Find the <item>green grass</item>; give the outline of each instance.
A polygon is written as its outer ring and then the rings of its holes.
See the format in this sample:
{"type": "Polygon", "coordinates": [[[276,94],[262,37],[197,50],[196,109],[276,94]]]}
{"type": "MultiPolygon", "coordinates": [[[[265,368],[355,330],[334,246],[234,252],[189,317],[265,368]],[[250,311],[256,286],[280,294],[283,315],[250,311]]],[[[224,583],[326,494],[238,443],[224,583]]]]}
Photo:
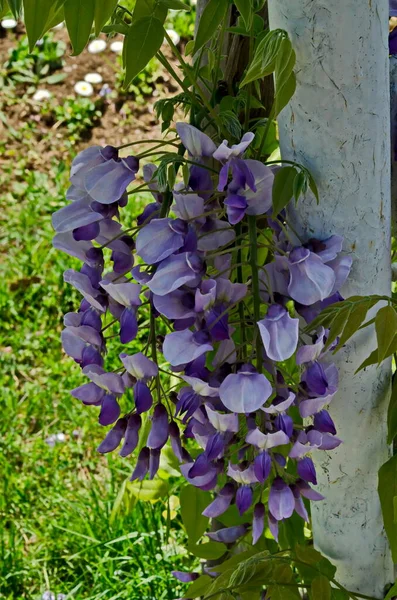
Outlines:
{"type": "Polygon", "coordinates": [[[184,541],[178,511],[171,522],[166,517],[166,499],[155,503],[133,502],[116,510],[115,501],[125,480],[131,472],[133,460],[122,460],[118,455],[102,457],[94,451],[105,432],[97,423],[97,409],[84,406],[70,396],[69,390],[82,382],[79,368],[62,353],[59,339],[64,313],[77,308],[79,301],[76,294],[63,283],[62,273],[75,262],[52,248],[51,213],[64,204],[68,165],[56,163],[43,165],[45,173],[31,167],[32,143],[28,139],[16,157],[5,144],[0,182],[0,425],[0,599],[39,599],[45,590],[65,594],[74,599],[167,599],[172,600],[182,595],[182,588],[170,573],[172,569],[189,568],[189,560],[183,550],[184,541]],[[46,442],[47,436],[63,432],[67,439],[51,448],[46,442]]]}

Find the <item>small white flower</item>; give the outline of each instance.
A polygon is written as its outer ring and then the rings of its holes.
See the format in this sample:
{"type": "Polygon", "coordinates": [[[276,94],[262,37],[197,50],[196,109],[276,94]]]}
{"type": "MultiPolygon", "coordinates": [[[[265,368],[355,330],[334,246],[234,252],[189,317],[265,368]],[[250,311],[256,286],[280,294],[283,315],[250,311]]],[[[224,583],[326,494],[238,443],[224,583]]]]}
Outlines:
{"type": "Polygon", "coordinates": [[[102,83],[103,79],[101,75],[98,73],[88,73],[84,78],[85,82],[87,82],[91,84],[98,84],[102,83]]]}
{"type": "Polygon", "coordinates": [[[110,46],[110,50],[116,53],[121,54],[123,50],[123,45],[124,45],[123,41],[117,40],[113,42],[112,42],[110,46]]]}
{"type": "Polygon", "coordinates": [[[174,30],[170,29],[166,29],[167,33],[171,39],[174,44],[177,45],[179,44],[180,40],[181,39],[179,34],[174,30]]]}
{"type": "MultiPolygon", "coordinates": [[[[58,443],[64,443],[66,440],[66,436],[64,433],[60,432],[60,433],[53,434],[49,436],[49,437],[45,439],[45,442],[48,446],[53,447],[58,443]]],[[[50,592],[45,592],[48,593],[50,592]]]]}
{"type": "Polygon", "coordinates": [[[81,96],[87,97],[91,96],[94,92],[93,86],[89,82],[83,81],[79,81],[75,84],[74,89],[77,94],[81,96]]]}
{"type": "Polygon", "coordinates": [[[37,90],[33,96],[33,100],[38,102],[49,99],[52,95],[49,91],[45,89],[40,89],[42,90],[37,90]]]}
{"type": "Polygon", "coordinates": [[[17,26],[17,22],[15,19],[11,18],[6,18],[1,21],[1,26],[5,29],[12,29],[16,27],[17,26]]]}
{"type": "Polygon", "coordinates": [[[99,53],[105,50],[107,46],[106,41],[101,39],[94,39],[88,46],[88,51],[93,54],[99,53]]]}
{"type": "Polygon", "coordinates": [[[55,600],[55,594],[50,591],[45,591],[42,596],[41,600],[55,600]]]}

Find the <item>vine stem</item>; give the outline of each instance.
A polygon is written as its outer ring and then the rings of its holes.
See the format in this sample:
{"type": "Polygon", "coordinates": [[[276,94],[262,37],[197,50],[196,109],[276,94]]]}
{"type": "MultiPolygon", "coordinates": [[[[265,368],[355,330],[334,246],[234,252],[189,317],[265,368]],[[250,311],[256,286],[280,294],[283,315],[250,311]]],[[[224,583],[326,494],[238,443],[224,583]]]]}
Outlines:
{"type": "MultiPolygon", "coordinates": [[[[248,216],[249,235],[250,243],[250,261],[252,277],[252,287],[255,325],[257,328],[257,323],[260,319],[260,298],[259,294],[260,290],[259,283],[259,272],[257,262],[258,262],[257,249],[257,235],[256,216],[248,216]]],[[[261,337],[258,330],[255,341],[256,345],[256,364],[258,373],[262,373],[262,348],[261,337]]]]}

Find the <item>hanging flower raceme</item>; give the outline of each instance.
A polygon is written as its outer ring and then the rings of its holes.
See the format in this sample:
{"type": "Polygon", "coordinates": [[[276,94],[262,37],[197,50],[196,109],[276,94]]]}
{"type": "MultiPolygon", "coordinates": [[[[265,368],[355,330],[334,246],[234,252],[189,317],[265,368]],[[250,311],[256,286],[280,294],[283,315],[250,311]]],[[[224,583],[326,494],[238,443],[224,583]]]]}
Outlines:
{"type": "Polygon", "coordinates": [[[67,270],[64,277],[83,297],[78,311],[65,315],[62,337],[64,351],[78,363],[89,380],[71,393],[85,404],[99,407],[99,424],[112,427],[97,450],[103,454],[120,448],[120,455],[127,458],[139,448],[131,480],[156,477],[163,448],[169,444],[188,483],[200,489],[214,492],[214,498],[202,514],[218,519],[233,503],[253,528],[244,523],[207,534],[213,540],[231,544],[251,531],[254,544],[261,538],[266,524],[277,539],[279,522],[291,517],[294,512],[307,521],[309,516],[302,498],[318,501],[322,498],[311,486],[318,482],[313,455],[340,445],[332,415],[332,401],[338,390],[338,373],[330,354],[338,340],[327,346],[328,331],[320,328],[312,341],[303,335],[303,318],[309,323],[326,305],[341,299],[340,290],[351,269],[351,257],[342,254],[342,239],[335,235],[323,240],[312,239],[299,243],[289,230],[285,213],[270,217],[275,169],[249,157],[254,135],[248,131],[238,144],[217,143],[190,124],[177,123],[177,132],[188,154],[179,158],[185,169],[172,178],[172,187],[164,185],[165,162],[143,166],[144,191],[152,197],[128,231],[122,228],[122,212],[130,210],[128,188],[138,175],[139,157],[121,157],[118,148],[94,146],[81,152],[72,163],[68,204],[53,215],[55,247],[82,261],[81,270],[67,270]],[[260,226],[254,239],[257,216],[260,226]]]}

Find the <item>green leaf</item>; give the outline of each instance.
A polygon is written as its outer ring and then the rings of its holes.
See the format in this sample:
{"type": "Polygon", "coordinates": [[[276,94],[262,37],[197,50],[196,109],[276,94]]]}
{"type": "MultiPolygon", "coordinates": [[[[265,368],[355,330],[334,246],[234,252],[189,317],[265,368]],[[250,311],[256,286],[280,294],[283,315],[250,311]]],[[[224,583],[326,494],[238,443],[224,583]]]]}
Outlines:
{"type": "Polygon", "coordinates": [[[80,0],[66,0],[64,7],[66,25],[73,48],[73,56],[80,54],[84,49],[91,33],[94,20],[95,8],[95,0],[84,0],[84,3],[80,0]]]}
{"type": "Polygon", "coordinates": [[[129,482],[125,485],[127,490],[140,501],[149,502],[154,502],[167,496],[169,491],[169,484],[167,481],[157,478],[157,479],[139,482],[129,482]]]}
{"type": "Polygon", "coordinates": [[[95,33],[98,37],[103,27],[108,21],[112,15],[118,3],[118,0],[95,0],[95,11],[94,15],[95,27],[95,33]]]}
{"type": "Polygon", "coordinates": [[[59,83],[63,81],[67,78],[67,73],[56,73],[46,77],[45,81],[49,84],[52,85],[59,83]]]}
{"type": "Polygon", "coordinates": [[[154,17],[162,23],[164,23],[167,16],[168,9],[164,4],[160,4],[157,0],[137,0],[135,6],[133,13],[132,21],[132,25],[141,19],[145,17],[154,17]]]}
{"type": "Polygon", "coordinates": [[[350,599],[350,595],[346,592],[343,590],[332,588],[331,599],[334,600],[348,600],[350,599]]]}
{"type": "Polygon", "coordinates": [[[160,4],[165,6],[168,9],[177,10],[181,10],[190,11],[191,7],[187,4],[183,2],[180,0],[159,0],[160,4]]]}
{"type": "Polygon", "coordinates": [[[378,363],[378,349],[375,349],[365,360],[357,369],[355,372],[355,374],[368,367],[374,365],[378,363]]]}
{"type": "Polygon", "coordinates": [[[282,30],[278,29],[269,32],[261,39],[256,49],[253,60],[248,67],[247,72],[242,82],[240,87],[243,87],[248,84],[269,75],[274,72],[278,55],[284,39],[288,39],[287,33],[282,30]]]}
{"type": "Polygon", "coordinates": [[[186,547],[190,553],[199,558],[207,560],[216,560],[220,558],[227,552],[227,548],[224,544],[216,542],[208,542],[210,543],[198,544],[190,544],[186,547]]]}
{"type": "Polygon", "coordinates": [[[22,4],[22,0],[8,0],[8,4],[11,11],[16,20],[17,19],[19,18],[21,14],[22,4]]]}
{"type": "Polygon", "coordinates": [[[378,363],[380,364],[388,355],[388,350],[392,343],[397,333],[397,314],[395,310],[392,306],[388,305],[380,309],[376,315],[375,324],[378,346],[378,363]]]}
{"type": "Polygon", "coordinates": [[[337,311],[335,317],[332,322],[330,328],[330,332],[328,336],[326,345],[324,350],[328,349],[330,346],[342,332],[348,320],[351,313],[352,305],[346,304],[337,311]]]}
{"type": "Polygon", "coordinates": [[[207,590],[212,583],[213,579],[207,575],[203,575],[193,582],[183,597],[183,598],[188,599],[194,599],[202,596],[207,590]]]}
{"type": "Polygon", "coordinates": [[[164,38],[164,28],[160,20],[154,17],[149,16],[141,19],[131,25],[125,43],[125,60],[126,74],[124,84],[125,89],[131,82],[145,67],[148,63],[155,55],[162,45],[164,38]]]}
{"type": "Polygon", "coordinates": [[[234,0],[234,2],[242,17],[245,23],[247,29],[250,29],[252,23],[253,13],[252,5],[250,0],[234,0]]]}
{"type": "Polygon", "coordinates": [[[393,382],[391,397],[388,409],[388,415],[387,419],[388,429],[388,436],[387,443],[391,445],[397,434],[397,379],[395,375],[393,382]]]}
{"type": "Polygon", "coordinates": [[[207,43],[214,35],[218,27],[226,16],[226,11],[229,4],[228,0],[209,0],[204,10],[200,19],[195,41],[194,54],[207,43]]]}
{"type": "Polygon", "coordinates": [[[336,567],[325,557],[319,552],[313,548],[308,546],[296,545],[295,548],[296,557],[302,562],[313,567],[321,574],[325,575],[330,580],[334,578],[336,571],[336,567]]]}
{"type": "Polygon", "coordinates": [[[296,202],[299,200],[300,196],[306,192],[307,188],[307,178],[304,172],[303,171],[299,171],[296,175],[293,184],[293,195],[296,202]]]}
{"type": "Polygon", "coordinates": [[[312,600],[331,600],[331,596],[332,590],[330,582],[327,577],[322,575],[317,577],[312,581],[311,590],[311,596],[312,600]]]}
{"type": "Polygon", "coordinates": [[[51,9],[54,3],[54,0],[23,0],[24,14],[24,19],[29,41],[29,50],[32,51],[36,43],[42,36],[44,32],[44,29],[49,17],[51,9]]]}
{"type": "Polygon", "coordinates": [[[296,78],[293,71],[296,61],[296,54],[288,37],[285,37],[281,42],[275,65],[275,117],[277,117],[290,100],[294,94],[296,89],[296,78]]]}
{"type": "Polygon", "coordinates": [[[182,520],[191,544],[195,544],[202,536],[208,527],[209,519],[201,514],[211,501],[211,495],[209,492],[205,492],[193,486],[189,485],[182,488],[180,495],[181,512],[182,520]]]}
{"type": "Polygon", "coordinates": [[[289,167],[284,167],[277,171],[274,180],[272,193],[273,209],[273,218],[275,218],[288,204],[292,198],[294,193],[294,183],[297,171],[293,166],[287,166],[289,167]]]}
{"type": "Polygon", "coordinates": [[[335,350],[335,352],[344,346],[349,339],[358,331],[365,319],[369,308],[369,302],[365,302],[356,305],[352,307],[338,344],[335,350]]]}
{"type": "Polygon", "coordinates": [[[271,595],[271,600],[300,600],[301,598],[298,587],[297,588],[289,587],[281,585],[271,585],[268,590],[271,595]]]}
{"type": "Polygon", "coordinates": [[[397,583],[395,583],[389,591],[386,596],[384,600],[392,600],[397,594],[397,583]]]}
{"type": "Polygon", "coordinates": [[[395,455],[379,469],[379,474],[378,491],[380,499],[383,516],[384,525],[391,549],[393,561],[397,563],[397,524],[394,517],[394,499],[397,495],[397,455],[395,455]]]}
{"type": "Polygon", "coordinates": [[[9,8],[7,0],[0,0],[0,18],[2,18],[5,16],[6,16],[10,9],[9,8]]]}
{"type": "Polygon", "coordinates": [[[309,172],[309,187],[311,190],[316,199],[317,203],[318,205],[320,200],[319,198],[319,194],[316,182],[312,175],[309,172]]]}

